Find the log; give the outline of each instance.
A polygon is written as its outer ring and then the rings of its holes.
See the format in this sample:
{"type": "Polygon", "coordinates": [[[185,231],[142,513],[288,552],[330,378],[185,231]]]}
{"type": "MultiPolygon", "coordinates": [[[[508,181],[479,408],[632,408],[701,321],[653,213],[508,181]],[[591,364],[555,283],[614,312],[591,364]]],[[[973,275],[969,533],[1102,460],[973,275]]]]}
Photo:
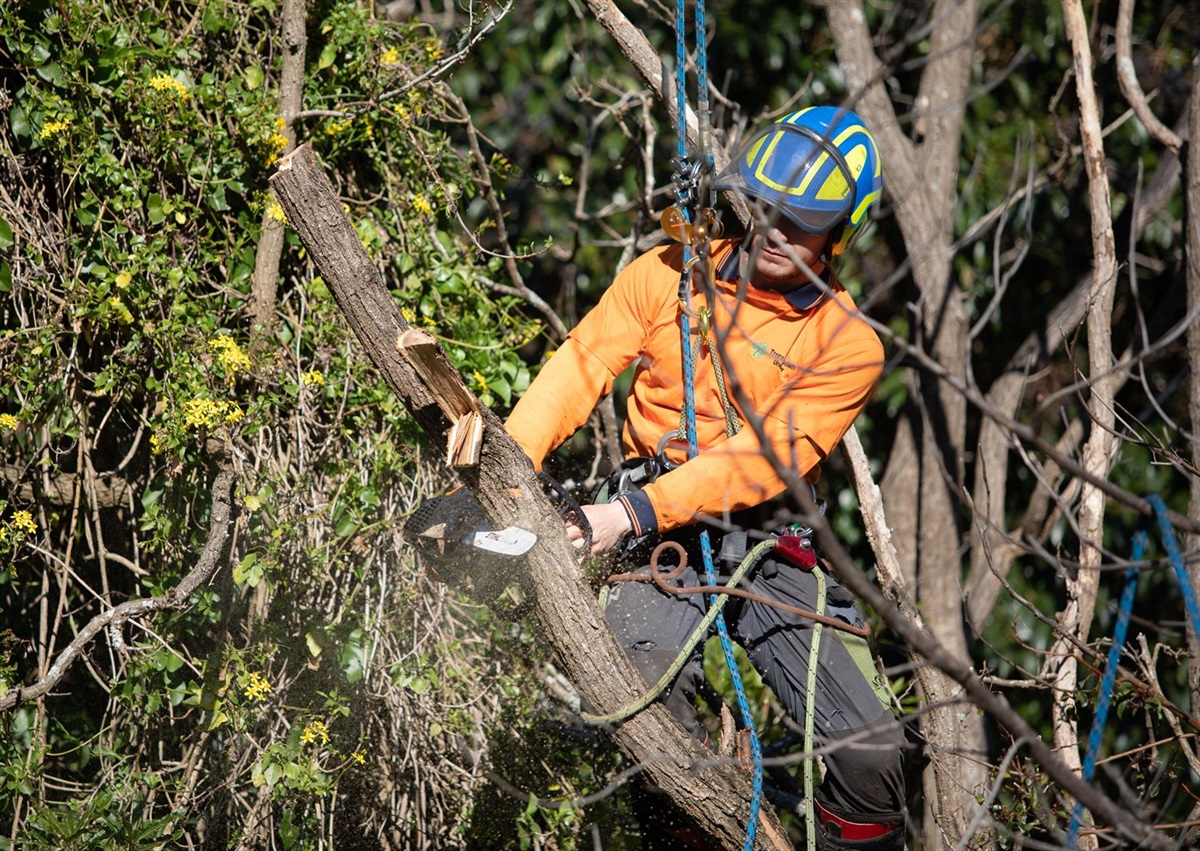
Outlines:
{"type": "MultiPolygon", "coordinates": [[[[481,423],[477,461],[457,469],[466,484],[473,490],[497,529],[513,525],[532,531],[538,538],[525,563],[537,617],[558,657],[557,664],[576,685],[583,700],[600,715],[632,704],[644,689],[643,682],[614,639],[597,606],[560,519],[544,495],[527,457],[505,432],[499,418],[479,404],[454,372],[460,390],[447,389],[443,370],[424,375],[411,358],[400,354],[396,344],[411,331],[381,276],[359,240],[343,207],[308,144],[282,159],[270,182],[272,189],[361,345],[384,379],[441,452],[448,452],[462,393],[471,398],[481,423]]],[[[694,740],[661,705],[655,704],[609,731],[615,743],[636,766],[708,835],[716,848],[743,848],[749,809],[750,775],[745,768],[717,757],[694,740]]],[[[775,822],[772,829],[758,831],[756,848],[777,849],[767,836],[784,834],[775,822]]],[[[427,350],[414,358],[427,366],[431,362],[427,350]]],[[[764,807],[759,818],[775,820],[769,807],[764,807]]]]}

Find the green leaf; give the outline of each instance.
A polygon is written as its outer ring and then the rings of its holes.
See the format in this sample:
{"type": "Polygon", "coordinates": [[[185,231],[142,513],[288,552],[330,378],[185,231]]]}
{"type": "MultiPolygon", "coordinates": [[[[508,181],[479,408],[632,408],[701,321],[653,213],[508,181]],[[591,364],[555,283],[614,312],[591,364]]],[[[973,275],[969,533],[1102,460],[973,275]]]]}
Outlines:
{"type": "Polygon", "coordinates": [[[248,66],[243,71],[243,79],[248,90],[255,91],[261,88],[265,79],[264,74],[261,68],[257,66],[248,66]]]}
{"type": "Polygon", "coordinates": [[[341,516],[336,525],[335,530],[336,534],[340,537],[346,537],[355,532],[358,527],[356,519],[350,514],[346,513],[341,516]]]}
{"type": "Polygon", "coordinates": [[[305,636],[306,645],[310,655],[316,658],[320,657],[322,651],[322,647],[317,637],[311,632],[307,632],[305,636]]]}
{"type": "Polygon", "coordinates": [[[283,772],[277,764],[271,764],[265,768],[263,775],[263,779],[266,785],[273,788],[278,782],[283,772]]]}
{"type": "Polygon", "coordinates": [[[213,186],[211,191],[206,197],[206,201],[208,205],[213,211],[220,212],[230,210],[226,198],[224,183],[218,183],[213,186]]]}
{"type": "Polygon", "coordinates": [[[408,685],[409,690],[419,695],[426,693],[430,689],[431,685],[430,681],[424,675],[413,679],[408,685]]]}
{"type": "Polygon", "coordinates": [[[337,47],[333,42],[325,45],[319,57],[318,64],[318,68],[322,70],[333,65],[336,57],[337,47]]]}
{"type": "Polygon", "coordinates": [[[36,72],[42,79],[54,85],[60,85],[62,82],[62,67],[57,63],[52,63],[36,69],[36,72]]]}
{"type": "Polygon", "coordinates": [[[155,225],[161,224],[165,219],[166,214],[163,209],[164,200],[159,194],[151,194],[147,199],[146,205],[147,215],[151,223],[155,225]]]}
{"type": "Polygon", "coordinates": [[[262,567],[257,564],[257,553],[248,553],[233,570],[233,578],[235,583],[252,588],[256,587],[262,575],[262,567]]]}
{"type": "Polygon", "coordinates": [[[12,247],[14,243],[14,238],[11,226],[3,217],[0,217],[0,250],[6,250],[12,247]]]}
{"type": "Polygon", "coordinates": [[[15,137],[31,137],[32,135],[27,111],[21,105],[14,105],[9,114],[10,129],[15,137]]]}

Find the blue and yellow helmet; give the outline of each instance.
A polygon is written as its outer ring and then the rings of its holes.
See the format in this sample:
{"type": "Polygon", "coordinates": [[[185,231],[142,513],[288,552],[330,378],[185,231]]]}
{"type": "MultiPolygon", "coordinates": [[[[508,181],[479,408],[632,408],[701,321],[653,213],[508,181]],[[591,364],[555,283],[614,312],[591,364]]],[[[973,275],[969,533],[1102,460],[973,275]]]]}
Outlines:
{"type": "Polygon", "coordinates": [[[861,119],[854,111],[828,106],[801,109],[768,126],[744,143],[714,182],[715,189],[740,192],[780,211],[804,231],[818,235],[837,230],[829,254],[841,254],[868,220],[869,211],[880,199],[882,188],[881,161],[876,143],[861,119]]]}

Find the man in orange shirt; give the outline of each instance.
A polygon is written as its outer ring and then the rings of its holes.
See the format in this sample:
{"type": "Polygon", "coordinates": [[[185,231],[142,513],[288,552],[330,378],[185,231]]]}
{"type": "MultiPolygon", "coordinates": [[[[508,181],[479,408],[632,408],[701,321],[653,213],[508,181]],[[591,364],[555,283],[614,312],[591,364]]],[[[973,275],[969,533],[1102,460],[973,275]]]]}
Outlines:
{"type": "MultiPolygon", "coordinates": [[[[715,273],[711,293],[689,293],[693,333],[694,427],[698,452],[692,459],[675,437],[684,432],[685,367],[680,335],[682,245],[655,249],[630,264],[552,356],[507,420],[506,429],[537,466],[581,425],[620,373],[637,361],[624,430],[625,482],[638,481],[583,509],[592,530],[592,552],[637,556],[644,572],[650,545],[671,540],[684,547],[690,564],[676,581],[687,587],[701,584],[694,567],[702,562],[699,532],[708,527],[719,568],[729,574],[744,556],[748,534],[762,536],[800,518],[787,514],[786,487],[764,449],[811,481],[868,401],[882,373],[884,348],[828,265],[864,225],[883,188],[878,152],[869,132],[854,112],[815,106],[791,114],[754,135],[715,182],[717,188],[741,193],[755,206],[756,218],[745,240],[714,240],[707,258],[715,273]]],[[[852,596],[811,562],[786,560],[773,549],[741,584],[755,596],[729,603],[726,618],[762,675],[801,729],[810,717],[816,745],[825,748],[825,777],[816,797],[817,841],[826,848],[899,849],[904,845],[903,737],[864,638],[865,622],[852,596]],[[815,623],[794,610],[816,611],[851,629],[826,629],[818,645],[816,671],[809,672],[815,623]]],[[[665,673],[705,613],[704,594],[674,595],[649,582],[615,584],[604,612],[616,636],[649,684],[665,673]]],[[[693,702],[704,676],[697,653],[674,682],[663,701],[693,734],[705,738],[693,702]]],[[[581,546],[585,534],[573,524],[567,533],[581,546]]]]}

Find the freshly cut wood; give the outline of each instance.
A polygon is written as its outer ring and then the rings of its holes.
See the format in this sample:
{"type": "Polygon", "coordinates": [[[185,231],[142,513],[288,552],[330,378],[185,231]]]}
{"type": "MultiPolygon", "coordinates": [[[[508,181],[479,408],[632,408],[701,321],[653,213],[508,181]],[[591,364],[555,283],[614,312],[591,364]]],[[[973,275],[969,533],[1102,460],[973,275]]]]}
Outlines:
{"type": "Polygon", "coordinates": [[[451,425],[447,441],[447,463],[454,468],[478,465],[482,446],[483,422],[478,401],[467,389],[433,337],[420,329],[408,328],[396,340],[396,349],[420,376],[431,392],[435,402],[451,425]]]}

